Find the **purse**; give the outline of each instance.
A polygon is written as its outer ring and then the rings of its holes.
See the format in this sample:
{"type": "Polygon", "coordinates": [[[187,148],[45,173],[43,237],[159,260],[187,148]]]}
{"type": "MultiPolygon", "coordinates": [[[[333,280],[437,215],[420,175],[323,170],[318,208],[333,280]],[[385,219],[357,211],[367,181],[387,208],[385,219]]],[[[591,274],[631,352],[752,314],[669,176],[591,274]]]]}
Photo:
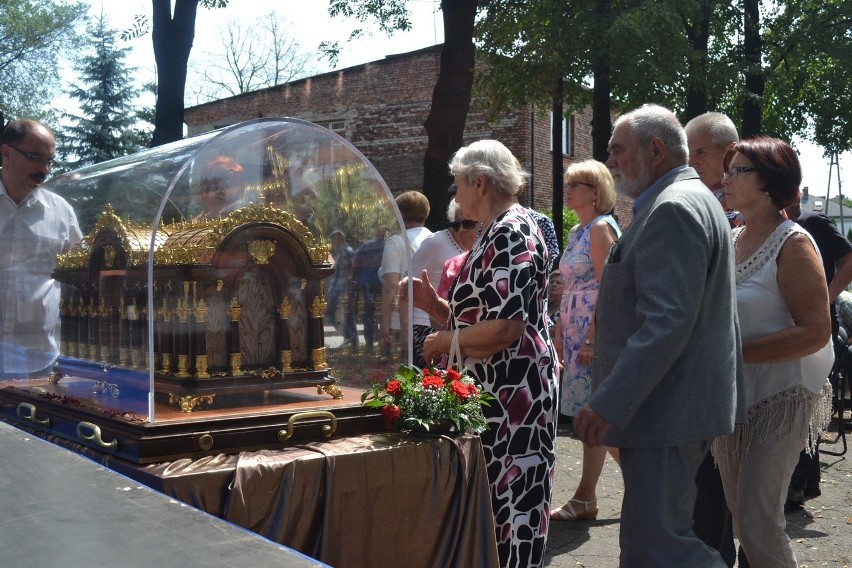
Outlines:
{"type": "Polygon", "coordinates": [[[464,369],[464,361],[461,355],[459,344],[459,327],[453,330],[451,342],[451,346],[447,363],[447,369],[454,369],[460,372],[464,369]]]}

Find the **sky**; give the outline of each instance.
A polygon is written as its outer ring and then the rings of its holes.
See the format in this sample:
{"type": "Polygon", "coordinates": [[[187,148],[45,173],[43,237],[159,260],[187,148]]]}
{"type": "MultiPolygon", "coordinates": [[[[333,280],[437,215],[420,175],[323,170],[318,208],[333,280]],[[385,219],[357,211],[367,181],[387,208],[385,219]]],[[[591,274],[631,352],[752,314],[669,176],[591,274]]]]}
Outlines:
{"type": "MultiPolygon", "coordinates": [[[[197,17],[195,42],[190,57],[190,66],[202,64],[205,54],[215,51],[220,42],[218,30],[232,20],[248,24],[269,12],[272,6],[293,24],[291,32],[304,51],[315,53],[320,42],[339,40],[343,47],[336,69],[341,69],[384,58],[387,55],[412,51],[443,42],[443,25],[439,8],[440,0],[409,0],[408,5],[412,15],[413,29],[408,32],[394,34],[390,39],[377,29],[370,37],[362,38],[350,44],[343,44],[351,30],[359,26],[358,22],[339,17],[332,19],[327,12],[328,0],[231,0],[227,8],[210,10],[199,8],[197,17]]],[[[822,149],[809,142],[794,140],[793,145],[800,154],[803,171],[803,187],[808,186],[811,195],[838,195],[838,169],[833,169],[829,188],[829,159],[823,156],[822,149]]],[[[103,10],[110,27],[121,30],[129,28],[136,14],[150,14],[151,0],[90,0],[93,16],[103,10]]],[[[128,58],[128,65],[138,68],[138,76],[144,80],[152,80],[154,76],[154,59],[150,36],[146,35],[125,45],[133,50],[128,58]]],[[[845,153],[840,156],[840,182],[845,195],[852,195],[852,153],[845,153]]],[[[317,73],[333,70],[317,56],[317,73]]]]}

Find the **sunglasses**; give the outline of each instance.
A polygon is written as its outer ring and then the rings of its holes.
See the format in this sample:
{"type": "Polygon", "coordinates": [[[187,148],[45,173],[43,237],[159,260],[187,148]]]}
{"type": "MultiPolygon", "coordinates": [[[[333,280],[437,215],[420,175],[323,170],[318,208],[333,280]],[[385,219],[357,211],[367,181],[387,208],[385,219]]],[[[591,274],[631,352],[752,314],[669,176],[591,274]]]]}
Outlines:
{"type": "Polygon", "coordinates": [[[456,221],[450,222],[450,227],[455,231],[459,231],[462,227],[466,230],[470,230],[478,226],[480,222],[472,220],[467,219],[460,221],[456,221]]]}

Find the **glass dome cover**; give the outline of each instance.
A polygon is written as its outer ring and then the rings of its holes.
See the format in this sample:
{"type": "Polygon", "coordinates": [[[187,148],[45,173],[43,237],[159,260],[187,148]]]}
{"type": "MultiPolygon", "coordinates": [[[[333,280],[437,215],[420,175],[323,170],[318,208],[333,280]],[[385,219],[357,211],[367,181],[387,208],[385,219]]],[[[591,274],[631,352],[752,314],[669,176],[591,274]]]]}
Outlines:
{"type": "Polygon", "coordinates": [[[60,354],[51,385],[68,389],[66,395],[111,415],[154,424],[180,411],[182,419],[202,419],[219,410],[257,412],[281,403],[280,397],[313,386],[327,398],[339,396],[342,388],[362,389],[392,372],[408,352],[408,348],[372,349],[377,334],[362,314],[376,309],[377,297],[358,296],[352,287],[352,274],[338,265],[334,234],[353,249],[405,230],[393,197],[378,172],[354,146],[325,128],[294,118],[258,119],[54,177],[41,187],[65,198],[74,207],[84,238],[69,252],[58,257],[54,277],[62,286],[60,354]],[[339,322],[350,316],[358,319],[354,333],[339,322]]]}

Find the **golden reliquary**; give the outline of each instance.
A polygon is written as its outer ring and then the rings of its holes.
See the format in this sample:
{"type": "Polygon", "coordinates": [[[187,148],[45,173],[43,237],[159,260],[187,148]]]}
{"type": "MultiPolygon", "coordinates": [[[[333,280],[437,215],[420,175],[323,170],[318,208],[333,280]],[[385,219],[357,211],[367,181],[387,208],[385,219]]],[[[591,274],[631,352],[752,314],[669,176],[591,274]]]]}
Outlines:
{"type": "Polygon", "coordinates": [[[65,374],[100,379],[107,384],[122,384],[132,388],[134,381],[147,381],[149,342],[153,347],[155,391],[168,394],[173,403],[193,406],[218,395],[332,384],[325,358],[323,319],[326,307],[322,281],[334,271],[328,261],[328,245],[319,244],[306,226],[287,212],[271,206],[249,205],[220,218],[163,224],[158,229],[121,220],[109,206],[91,231],[73,250],[59,257],[54,279],[64,284],[61,307],[61,356],[57,366],[58,376],[65,374]],[[146,285],[149,256],[153,252],[152,290],[146,285]],[[147,325],[149,315],[153,316],[150,334],[147,325]]]}

